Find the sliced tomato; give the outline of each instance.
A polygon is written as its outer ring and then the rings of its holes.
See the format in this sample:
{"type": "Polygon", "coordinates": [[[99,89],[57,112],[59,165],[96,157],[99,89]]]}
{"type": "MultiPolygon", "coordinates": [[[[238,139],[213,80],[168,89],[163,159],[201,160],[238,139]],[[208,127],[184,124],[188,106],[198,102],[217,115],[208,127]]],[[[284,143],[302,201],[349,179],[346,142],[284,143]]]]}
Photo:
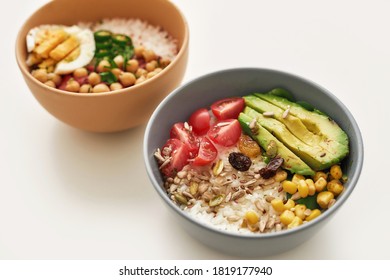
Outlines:
{"type": "Polygon", "coordinates": [[[202,135],[206,134],[210,127],[210,116],[209,111],[205,108],[201,108],[193,113],[190,117],[188,123],[192,126],[192,130],[198,135],[202,135]]]}
{"type": "Polygon", "coordinates": [[[207,137],[203,137],[200,142],[200,145],[198,154],[195,158],[193,162],[194,165],[201,166],[206,165],[214,161],[218,153],[216,148],[213,144],[207,137]]]}
{"type": "Polygon", "coordinates": [[[170,132],[170,137],[173,138],[178,139],[184,143],[187,147],[190,153],[190,157],[192,158],[196,156],[199,148],[199,140],[193,133],[193,132],[185,128],[184,123],[180,122],[175,124],[174,124],[170,132]]]}
{"type": "Polygon", "coordinates": [[[169,139],[163,147],[161,151],[164,153],[164,148],[167,148],[168,151],[170,151],[168,155],[171,159],[170,160],[161,170],[163,174],[169,177],[172,177],[176,175],[176,173],[182,170],[184,166],[188,164],[189,155],[189,151],[187,147],[183,142],[178,139],[169,139]]]}
{"type": "Polygon", "coordinates": [[[243,98],[239,97],[231,97],[233,98],[228,98],[220,100],[215,102],[211,105],[211,109],[213,113],[218,120],[234,119],[238,118],[238,115],[243,111],[245,104],[245,102],[243,98]]]}
{"type": "Polygon", "coordinates": [[[231,146],[237,143],[242,132],[240,124],[237,119],[226,119],[228,120],[223,120],[216,123],[209,131],[207,135],[214,143],[227,147],[231,146]]]}

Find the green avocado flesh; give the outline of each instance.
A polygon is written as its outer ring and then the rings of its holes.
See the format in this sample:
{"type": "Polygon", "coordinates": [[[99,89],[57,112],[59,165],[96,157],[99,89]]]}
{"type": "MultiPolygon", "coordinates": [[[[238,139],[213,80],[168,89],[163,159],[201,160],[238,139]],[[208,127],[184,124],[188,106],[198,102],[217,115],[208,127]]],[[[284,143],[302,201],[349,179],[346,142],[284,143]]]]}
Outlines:
{"type": "MultiPolygon", "coordinates": [[[[349,153],[348,138],[345,132],[332,120],[327,116],[314,111],[310,111],[301,106],[282,97],[269,94],[262,94],[256,93],[244,97],[246,105],[244,113],[251,121],[255,118],[258,124],[275,138],[282,143],[284,147],[309,166],[314,170],[324,170],[339,162],[349,153]],[[288,114],[285,113],[288,108],[288,114]]],[[[258,139],[263,136],[259,132],[258,139]]],[[[303,173],[294,172],[302,175],[303,173]]]]}
{"type": "Polygon", "coordinates": [[[264,117],[263,115],[249,107],[245,107],[244,113],[252,118],[256,118],[257,122],[266,129],[273,135],[277,138],[287,147],[309,165],[312,169],[317,170],[322,170],[328,168],[334,163],[331,159],[329,162],[329,157],[323,156],[327,151],[320,146],[310,146],[303,142],[288,130],[284,124],[277,120],[272,118],[264,117]]]}
{"type": "Polygon", "coordinates": [[[249,126],[253,119],[253,117],[249,116],[244,113],[240,113],[238,119],[240,123],[243,130],[256,141],[257,141],[262,148],[266,151],[269,143],[271,140],[275,141],[277,148],[278,154],[283,158],[284,162],[282,167],[288,170],[293,173],[304,175],[310,175],[310,176],[315,174],[314,170],[309,167],[305,162],[296,155],[274,136],[270,132],[257,122],[258,130],[256,134],[253,133],[249,126]]]}

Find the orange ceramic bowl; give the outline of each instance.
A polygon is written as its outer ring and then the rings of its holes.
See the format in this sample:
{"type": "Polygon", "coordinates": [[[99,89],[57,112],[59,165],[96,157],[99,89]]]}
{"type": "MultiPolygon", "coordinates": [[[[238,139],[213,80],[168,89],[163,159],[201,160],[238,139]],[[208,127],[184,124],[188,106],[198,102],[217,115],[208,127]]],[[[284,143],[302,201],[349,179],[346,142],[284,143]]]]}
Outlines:
{"type": "Polygon", "coordinates": [[[53,0],[39,9],[24,23],[16,39],[16,59],[22,74],[29,88],[37,100],[48,112],[61,121],[79,129],[96,132],[112,132],[126,130],[146,122],[155,108],[163,98],[181,83],[187,66],[188,54],[189,29],[185,18],[175,5],[168,0],[112,0],[108,1],[96,0],[53,0]],[[29,68],[25,62],[27,57],[26,36],[30,29],[43,24],[54,24],[73,25],[81,21],[86,22],[95,22],[104,18],[137,18],[144,20],[153,25],[161,26],[177,40],[179,49],[177,56],[164,70],[154,77],[140,84],[114,92],[85,94],[68,92],[48,87],[34,78],[30,73],[29,68]]]}

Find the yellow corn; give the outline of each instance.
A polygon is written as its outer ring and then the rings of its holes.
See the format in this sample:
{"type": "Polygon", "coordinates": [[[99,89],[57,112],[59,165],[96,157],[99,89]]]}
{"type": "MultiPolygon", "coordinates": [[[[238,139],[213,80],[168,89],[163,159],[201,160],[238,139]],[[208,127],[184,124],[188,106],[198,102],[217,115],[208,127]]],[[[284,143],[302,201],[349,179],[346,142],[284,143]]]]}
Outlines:
{"type": "Polygon", "coordinates": [[[284,211],[285,210],[284,207],[283,201],[280,199],[276,198],[271,201],[271,204],[275,211],[280,212],[284,211]]]}
{"type": "Polygon", "coordinates": [[[291,199],[287,199],[289,200],[284,204],[284,210],[289,210],[295,206],[295,202],[291,199]]]}
{"type": "Polygon", "coordinates": [[[308,191],[309,189],[308,195],[311,196],[315,194],[316,192],[316,187],[315,189],[314,181],[311,179],[306,179],[305,181],[308,186],[308,191]]]}
{"type": "Polygon", "coordinates": [[[302,175],[298,174],[294,174],[293,179],[292,177],[292,182],[296,183],[298,185],[300,180],[305,180],[305,177],[302,175]]]}
{"type": "Polygon", "coordinates": [[[277,182],[281,182],[287,179],[287,172],[283,170],[279,170],[281,171],[277,171],[276,175],[274,176],[274,180],[277,182]]]}
{"type": "Polygon", "coordinates": [[[309,192],[309,188],[306,182],[304,181],[306,180],[300,180],[298,186],[298,191],[301,197],[304,198],[308,196],[309,192]]]}
{"type": "Polygon", "coordinates": [[[319,192],[323,191],[327,184],[327,182],[323,177],[319,177],[319,179],[314,182],[316,183],[314,183],[316,191],[319,192]]]}
{"type": "Polygon", "coordinates": [[[330,169],[330,175],[335,179],[341,179],[343,174],[342,173],[341,167],[338,165],[333,165],[330,169]]]}
{"type": "Polygon", "coordinates": [[[342,192],[344,188],[340,181],[336,179],[331,180],[333,181],[328,182],[327,186],[327,190],[331,192],[336,196],[337,196],[342,192]]]}
{"type": "Polygon", "coordinates": [[[304,213],[307,208],[306,207],[304,204],[299,204],[294,207],[295,209],[294,214],[302,220],[304,220],[306,216],[304,213]]]}
{"type": "Polygon", "coordinates": [[[283,224],[287,226],[288,225],[292,222],[295,216],[295,215],[292,211],[288,210],[285,210],[280,216],[280,220],[283,224]]]}
{"type": "Polygon", "coordinates": [[[320,192],[317,196],[317,203],[319,204],[321,208],[326,209],[328,208],[328,205],[329,203],[334,197],[333,193],[329,191],[322,191],[324,192],[320,192]]]}
{"type": "Polygon", "coordinates": [[[314,219],[320,215],[321,213],[322,212],[318,209],[313,209],[315,210],[312,210],[309,216],[307,216],[305,220],[308,221],[310,221],[314,219]]]}
{"type": "Polygon", "coordinates": [[[283,180],[282,186],[284,191],[290,194],[292,194],[296,193],[298,188],[297,184],[291,181],[286,181],[288,180],[284,181],[283,180]]]}
{"type": "Polygon", "coordinates": [[[290,229],[294,228],[302,224],[303,222],[301,218],[297,216],[295,216],[290,224],[288,224],[287,228],[290,229]]]}
{"type": "Polygon", "coordinates": [[[313,181],[315,182],[319,180],[319,178],[321,178],[325,179],[326,182],[328,176],[327,175],[327,174],[321,171],[318,171],[318,173],[317,171],[313,177],[313,181]]]}
{"type": "Polygon", "coordinates": [[[259,216],[253,211],[247,211],[245,215],[245,217],[248,223],[252,225],[256,224],[259,220],[259,216]]]}

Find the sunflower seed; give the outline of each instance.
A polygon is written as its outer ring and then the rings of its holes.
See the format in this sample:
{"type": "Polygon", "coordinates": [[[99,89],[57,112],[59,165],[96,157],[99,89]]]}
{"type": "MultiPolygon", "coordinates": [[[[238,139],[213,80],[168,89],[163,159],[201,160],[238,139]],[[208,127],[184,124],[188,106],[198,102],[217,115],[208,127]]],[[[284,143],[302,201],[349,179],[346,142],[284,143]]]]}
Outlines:
{"type": "Polygon", "coordinates": [[[181,179],[185,178],[187,175],[187,171],[183,170],[181,172],[180,170],[177,174],[177,177],[181,179]]]}
{"type": "Polygon", "coordinates": [[[288,105],[287,108],[283,113],[282,118],[285,119],[288,115],[290,111],[290,105],[288,105]]]}
{"type": "Polygon", "coordinates": [[[236,200],[243,197],[246,193],[244,190],[240,190],[240,191],[234,193],[232,196],[231,200],[236,200]]]}
{"type": "Polygon", "coordinates": [[[161,169],[165,166],[170,162],[172,158],[170,157],[168,158],[160,165],[159,169],[161,169]]]}
{"type": "Polygon", "coordinates": [[[297,200],[301,198],[300,194],[298,193],[300,192],[297,192],[295,193],[291,196],[292,201],[293,200],[297,200]]]}
{"type": "Polygon", "coordinates": [[[154,155],[160,162],[164,162],[165,160],[163,156],[162,157],[160,149],[156,149],[158,150],[154,153],[154,155]]]}
{"type": "Polygon", "coordinates": [[[232,215],[232,216],[227,217],[227,220],[230,222],[235,222],[241,219],[240,218],[240,217],[236,215],[232,215]]]}
{"type": "Polygon", "coordinates": [[[263,116],[267,117],[271,117],[274,116],[274,112],[273,112],[267,111],[269,112],[263,112],[263,116]]]}
{"type": "Polygon", "coordinates": [[[230,192],[229,192],[226,197],[225,200],[226,203],[229,202],[232,197],[232,193],[230,192]]]}
{"type": "Polygon", "coordinates": [[[202,194],[206,192],[209,187],[210,186],[206,183],[201,183],[198,188],[199,193],[202,194]]]}

